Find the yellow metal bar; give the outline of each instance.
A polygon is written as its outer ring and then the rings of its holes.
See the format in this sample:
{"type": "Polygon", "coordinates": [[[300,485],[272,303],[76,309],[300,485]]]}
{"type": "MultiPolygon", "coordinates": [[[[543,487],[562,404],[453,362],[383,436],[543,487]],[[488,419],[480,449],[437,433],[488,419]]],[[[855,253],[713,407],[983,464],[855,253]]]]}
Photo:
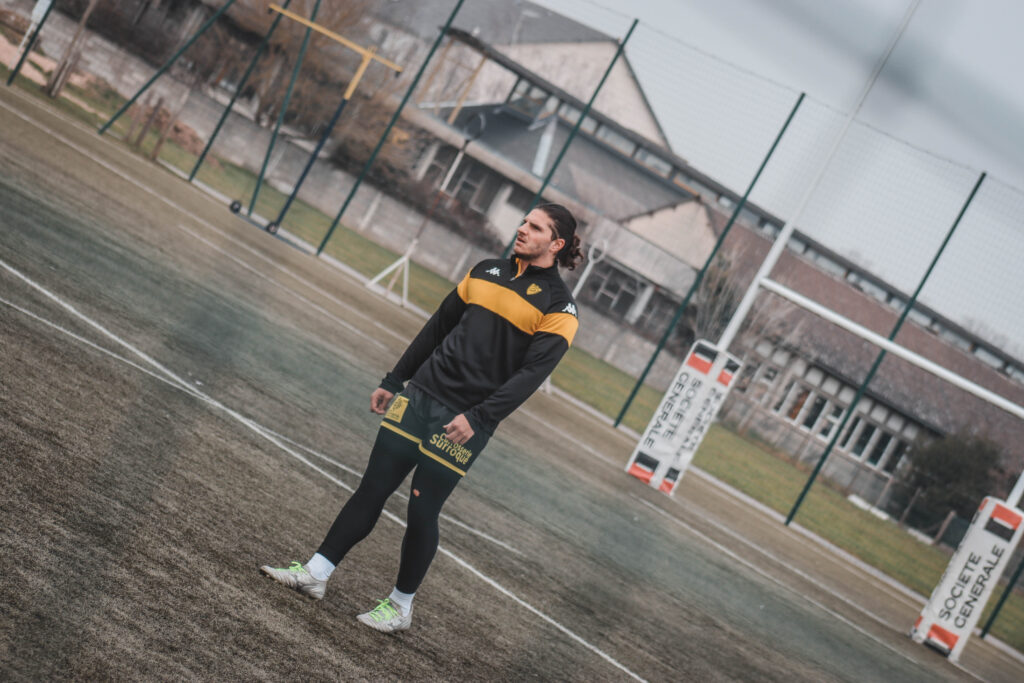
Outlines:
{"type": "Polygon", "coordinates": [[[364,59],[370,54],[370,58],[379,62],[391,69],[397,72],[402,72],[403,68],[395,63],[374,54],[375,49],[367,49],[320,25],[308,20],[303,17],[281,7],[275,4],[270,4],[268,9],[277,12],[306,26],[330,38],[363,55],[364,59]]]}
{"type": "MultiPolygon", "coordinates": [[[[447,60],[447,55],[455,42],[450,36],[447,43],[444,48],[436,65],[432,70],[420,90],[421,95],[417,103],[422,104],[428,96],[435,78],[445,65],[447,60]]],[[[437,113],[436,97],[435,99],[435,115],[437,113]]]]}
{"type": "Polygon", "coordinates": [[[485,64],[489,59],[484,55],[466,82],[455,107],[446,121],[449,125],[453,124],[461,110],[476,79],[485,64]]]}
{"type": "Polygon", "coordinates": [[[369,51],[363,54],[361,62],[347,88],[344,94],[344,100],[350,100],[358,84],[374,56],[374,52],[375,48],[371,48],[369,51]]]}

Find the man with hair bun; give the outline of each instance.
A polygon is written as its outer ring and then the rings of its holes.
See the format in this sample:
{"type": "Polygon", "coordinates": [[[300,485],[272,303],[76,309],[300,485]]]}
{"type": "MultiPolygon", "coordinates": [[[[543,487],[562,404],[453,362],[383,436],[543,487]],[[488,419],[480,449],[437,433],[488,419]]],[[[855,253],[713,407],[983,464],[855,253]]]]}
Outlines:
{"type": "Polygon", "coordinates": [[[414,472],[397,579],[391,594],[357,620],[383,633],[404,630],[411,626],[413,596],[426,574],[438,546],[438,517],[445,501],[479,455],[499,423],[523,403],[548,377],[570,346],[578,328],[577,309],[573,297],[557,271],[559,265],[572,270],[582,258],[574,216],[559,204],[543,204],[530,211],[518,229],[511,259],[489,259],[476,264],[441,304],[370,398],[370,411],[384,416],[359,487],[346,502],[317,551],[305,565],[294,561],[289,568],[260,567],[263,574],[315,600],[324,597],[327,580],[348,551],[371,532],[386,502],[410,472],[414,472]]]}

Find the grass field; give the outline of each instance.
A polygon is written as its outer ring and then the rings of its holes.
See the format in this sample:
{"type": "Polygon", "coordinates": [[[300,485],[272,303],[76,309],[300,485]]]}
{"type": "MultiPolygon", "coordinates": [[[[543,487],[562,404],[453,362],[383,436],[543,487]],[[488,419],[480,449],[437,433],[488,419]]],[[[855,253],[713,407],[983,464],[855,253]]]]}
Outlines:
{"type": "MultiPolygon", "coordinates": [[[[962,670],[906,640],[914,603],[714,488],[687,477],[676,501],[642,487],[621,473],[628,437],[540,395],[501,430],[447,512],[445,548],[425,586],[414,632],[388,639],[360,632],[350,617],[390,585],[401,526],[388,518],[345,564],[352,565],[325,602],[312,607],[280,594],[255,574],[259,562],[282,562],[314,545],[357,478],[375,425],[362,403],[421,322],[324,265],[231,217],[224,208],[114,143],[6,91],[0,99],[4,669],[12,677],[565,678],[577,681],[631,676],[657,680],[1020,680],[1021,665],[981,641],[970,644],[962,670]]],[[[723,430],[714,430],[697,462],[717,477],[742,489],[771,491],[775,510],[795,499],[782,464],[723,430]]],[[[825,536],[842,520],[846,539],[881,538],[843,499],[821,487],[799,522],[825,536]]],[[[632,383],[578,355],[561,367],[556,383],[567,388],[632,383]]]]}

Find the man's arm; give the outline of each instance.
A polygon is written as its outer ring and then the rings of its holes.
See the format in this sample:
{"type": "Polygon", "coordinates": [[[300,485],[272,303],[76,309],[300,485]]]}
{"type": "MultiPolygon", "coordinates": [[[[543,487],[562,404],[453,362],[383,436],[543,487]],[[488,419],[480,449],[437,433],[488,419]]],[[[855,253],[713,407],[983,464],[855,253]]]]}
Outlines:
{"type": "Polygon", "coordinates": [[[522,365],[508,380],[484,401],[466,412],[467,417],[481,425],[498,423],[510,414],[532,395],[554,369],[568,349],[571,335],[567,338],[563,334],[541,331],[535,333],[522,365]]]}
{"type": "Polygon", "coordinates": [[[469,274],[467,274],[461,283],[448,294],[439,307],[415,337],[394,367],[385,377],[380,386],[393,394],[403,391],[405,381],[411,378],[453,328],[457,325],[467,306],[465,302],[467,296],[466,291],[469,274]]]}

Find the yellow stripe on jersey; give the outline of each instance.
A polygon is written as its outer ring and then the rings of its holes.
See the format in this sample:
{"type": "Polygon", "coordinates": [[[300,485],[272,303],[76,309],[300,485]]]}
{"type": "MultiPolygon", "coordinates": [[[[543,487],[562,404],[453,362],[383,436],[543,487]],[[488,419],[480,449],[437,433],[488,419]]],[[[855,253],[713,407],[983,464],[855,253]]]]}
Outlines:
{"type": "Polygon", "coordinates": [[[531,335],[535,332],[543,317],[541,311],[529,303],[514,291],[494,282],[475,278],[466,278],[466,296],[460,295],[467,304],[480,306],[492,312],[506,320],[519,329],[531,335]]]}
{"type": "Polygon", "coordinates": [[[567,313],[557,312],[544,315],[536,332],[546,332],[559,335],[566,339],[567,342],[570,346],[578,329],[578,321],[576,317],[567,313]]]}

